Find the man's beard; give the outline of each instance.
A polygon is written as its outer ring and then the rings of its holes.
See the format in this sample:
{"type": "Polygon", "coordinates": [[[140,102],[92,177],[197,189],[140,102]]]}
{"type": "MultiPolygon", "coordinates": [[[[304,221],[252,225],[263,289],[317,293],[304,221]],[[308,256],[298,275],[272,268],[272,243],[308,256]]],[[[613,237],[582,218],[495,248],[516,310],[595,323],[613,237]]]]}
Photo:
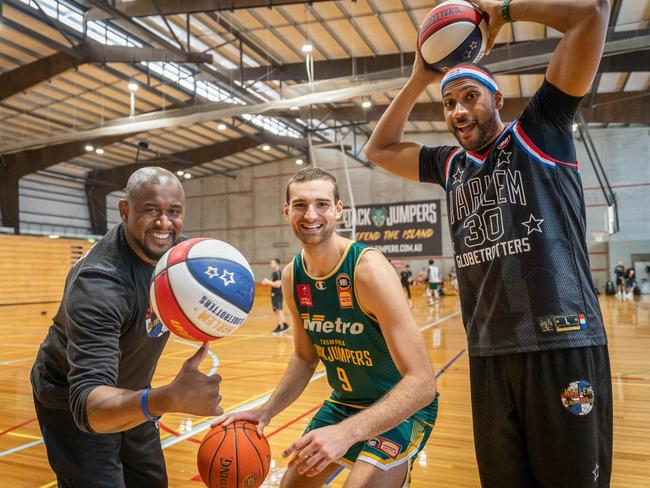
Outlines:
{"type": "MultiPolygon", "coordinates": [[[[179,242],[180,242],[181,238],[172,240],[173,242],[172,246],[162,251],[155,251],[145,246],[143,242],[139,239],[134,237],[134,241],[140,248],[146,257],[154,261],[158,261],[168,250],[179,242]]],[[[183,240],[187,239],[182,239],[183,240]]]]}
{"type": "Polygon", "coordinates": [[[477,142],[471,147],[467,147],[461,143],[461,141],[457,136],[455,132],[454,135],[459,143],[464,149],[475,152],[483,148],[493,141],[497,137],[499,124],[496,113],[493,113],[491,119],[482,124],[477,123],[478,137],[477,142]]]}

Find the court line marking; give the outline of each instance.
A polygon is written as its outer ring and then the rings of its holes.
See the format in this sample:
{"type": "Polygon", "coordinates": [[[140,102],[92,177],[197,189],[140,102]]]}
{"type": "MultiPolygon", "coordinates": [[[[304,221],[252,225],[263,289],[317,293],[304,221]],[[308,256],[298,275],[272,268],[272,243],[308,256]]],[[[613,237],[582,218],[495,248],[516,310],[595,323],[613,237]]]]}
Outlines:
{"type": "MultiPolygon", "coordinates": [[[[194,436],[194,435],[207,429],[212,421],[212,419],[205,421],[200,421],[197,425],[181,436],[177,437],[168,437],[162,441],[163,449],[169,447],[194,436]]],[[[223,413],[234,413],[253,408],[265,402],[271,395],[275,388],[264,393],[258,398],[231,409],[223,413]]],[[[459,310],[448,315],[420,327],[419,330],[423,331],[460,314],[459,310]]],[[[454,357],[438,374],[438,376],[448,368],[464,351],[464,349],[454,357]]],[[[326,375],[325,371],[313,375],[310,382],[321,378],[326,375]]]]}
{"type": "MultiPolygon", "coordinates": [[[[212,421],[212,419],[201,423],[181,436],[173,438],[168,438],[162,441],[163,449],[167,448],[195,435],[197,433],[207,429],[212,421]]],[[[269,392],[257,399],[230,410],[229,413],[235,413],[243,410],[247,410],[259,405],[269,399],[273,389],[269,392]]],[[[419,331],[423,331],[460,314],[462,312],[458,311],[419,327],[419,331]]],[[[11,454],[38,444],[43,443],[42,438],[40,440],[25,444],[12,449],[0,452],[0,457],[11,454]]],[[[312,375],[310,382],[325,376],[325,371],[312,375]]],[[[197,344],[187,341],[182,342],[198,348],[197,344]]],[[[223,342],[220,345],[228,345],[238,341],[234,340],[227,343],[223,342]]],[[[462,354],[463,350],[456,357],[456,359],[462,354]]],[[[175,341],[181,342],[181,339],[175,339],[175,341]]],[[[213,364],[216,357],[216,354],[213,358],[213,364]]],[[[266,334],[260,334],[260,336],[266,336],[266,334]]],[[[245,340],[249,338],[241,338],[245,340]]]]}
{"type": "MultiPolygon", "coordinates": [[[[194,435],[207,429],[214,419],[209,417],[208,420],[201,422],[184,434],[178,437],[165,439],[162,443],[164,449],[174,445],[186,439],[194,436],[194,435]]],[[[245,402],[223,413],[235,413],[254,408],[267,401],[270,397],[275,388],[268,390],[255,399],[245,402]]],[[[309,381],[310,382],[320,379],[326,375],[325,371],[321,371],[312,376],[309,381]]]]}
{"type": "Polygon", "coordinates": [[[25,444],[21,445],[11,449],[0,452],[0,457],[2,457],[28,448],[39,444],[43,442],[43,440],[41,439],[25,444]]]}

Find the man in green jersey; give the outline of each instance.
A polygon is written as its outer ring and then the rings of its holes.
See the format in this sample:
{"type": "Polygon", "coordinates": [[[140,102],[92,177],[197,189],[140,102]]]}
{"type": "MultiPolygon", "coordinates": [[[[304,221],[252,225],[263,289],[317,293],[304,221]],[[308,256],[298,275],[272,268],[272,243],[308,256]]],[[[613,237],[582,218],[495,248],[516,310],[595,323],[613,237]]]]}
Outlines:
{"type": "Polygon", "coordinates": [[[338,235],[335,231],[336,222],[344,212],[335,178],[323,169],[309,167],[298,172],[288,183],[284,211],[285,217],[304,248],[282,272],[282,286],[294,323],[294,354],[281,381],[267,402],[257,409],[223,416],[216,420],[226,425],[240,418],[257,422],[260,435],[272,418],[296,400],[306,387],[320,360],[325,365],[328,381],[333,391],[309,424],[303,436],[285,450],[283,457],[293,456],[280,487],[310,488],[322,486],[341,464],[352,468],[345,487],[399,487],[408,485],[411,462],[426,443],[436,418],[438,405],[434,373],[425,347],[402,291],[400,281],[385,257],[376,250],[338,235]]]}

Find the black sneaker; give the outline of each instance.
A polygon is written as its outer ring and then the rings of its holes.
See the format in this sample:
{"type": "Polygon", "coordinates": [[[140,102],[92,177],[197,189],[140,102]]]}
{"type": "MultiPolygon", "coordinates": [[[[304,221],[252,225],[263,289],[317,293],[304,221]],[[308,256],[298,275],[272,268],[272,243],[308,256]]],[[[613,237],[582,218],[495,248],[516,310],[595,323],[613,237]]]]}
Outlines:
{"type": "Polygon", "coordinates": [[[281,331],[283,332],[288,330],[289,329],[289,325],[286,323],[284,323],[282,328],[281,331]]]}
{"type": "Polygon", "coordinates": [[[284,330],[280,324],[278,324],[275,329],[270,333],[274,334],[278,334],[282,332],[284,330]]]}

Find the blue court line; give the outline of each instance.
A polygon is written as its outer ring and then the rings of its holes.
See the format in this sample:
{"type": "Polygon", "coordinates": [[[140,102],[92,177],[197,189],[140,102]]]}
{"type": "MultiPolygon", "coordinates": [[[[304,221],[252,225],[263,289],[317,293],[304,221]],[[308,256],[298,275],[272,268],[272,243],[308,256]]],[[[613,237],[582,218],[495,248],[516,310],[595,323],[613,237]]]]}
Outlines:
{"type": "MultiPolygon", "coordinates": [[[[39,444],[44,441],[41,439],[28,443],[24,444],[8,450],[0,452],[0,457],[2,457],[28,448],[39,444]]],[[[219,364],[219,360],[215,353],[208,351],[208,353],[211,357],[213,366],[207,374],[209,377],[215,374],[218,368],[219,364]]],[[[197,349],[201,346],[199,343],[187,341],[180,339],[174,339],[175,342],[181,343],[192,347],[197,349]]]]}
{"type": "MultiPolygon", "coordinates": [[[[182,435],[177,437],[169,437],[161,442],[163,449],[165,449],[197,434],[198,433],[208,429],[210,425],[214,420],[214,418],[196,425],[191,429],[182,435]]],[[[234,413],[254,408],[266,402],[270,397],[272,393],[269,393],[264,396],[231,410],[223,412],[226,413],[234,413]]],[[[317,380],[325,376],[327,374],[323,371],[316,373],[310,378],[309,382],[317,380]]]]}
{"type": "Polygon", "coordinates": [[[447,364],[445,364],[435,376],[436,380],[465,352],[465,349],[461,349],[447,364]]]}
{"type": "Polygon", "coordinates": [[[330,482],[331,482],[346,468],[343,466],[339,466],[337,470],[326,480],[325,485],[326,486],[328,486],[330,482]]]}
{"type": "Polygon", "coordinates": [[[14,453],[22,450],[39,444],[43,442],[43,441],[44,440],[40,439],[39,440],[33,441],[29,443],[22,445],[16,447],[5,451],[0,452],[0,457],[14,453]]]}

